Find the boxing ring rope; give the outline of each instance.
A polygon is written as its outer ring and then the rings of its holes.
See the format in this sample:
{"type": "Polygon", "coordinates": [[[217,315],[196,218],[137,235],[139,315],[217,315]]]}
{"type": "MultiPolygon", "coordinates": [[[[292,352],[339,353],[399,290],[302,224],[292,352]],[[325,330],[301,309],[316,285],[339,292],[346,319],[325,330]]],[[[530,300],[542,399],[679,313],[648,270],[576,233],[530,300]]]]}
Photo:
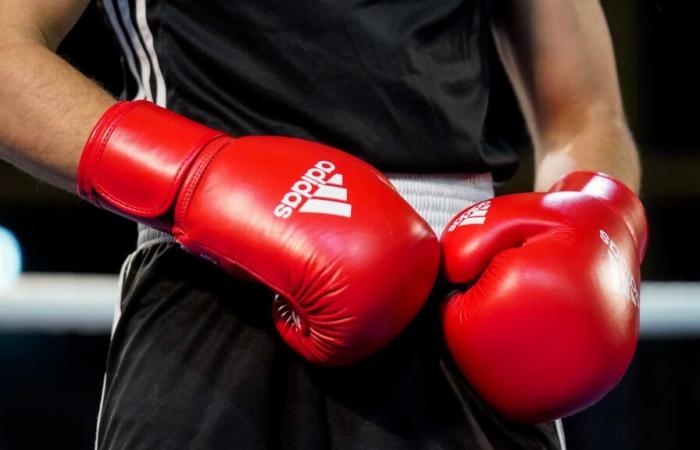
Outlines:
{"type": "MultiPolygon", "coordinates": [[[[10,290],[0,294],[0,331],[10,331],[59,333],[70,332],[93,334],[105,333],[110,330],[114,308],[118,297],[118,276],[107,275],[26,273],[21,276],[10,290]]],[[[668,282],[648,281],[642,287],[641,332],[643,338],[657,339],[662,338],[689,338],[700,337],[700,282],[668,282]]]]}

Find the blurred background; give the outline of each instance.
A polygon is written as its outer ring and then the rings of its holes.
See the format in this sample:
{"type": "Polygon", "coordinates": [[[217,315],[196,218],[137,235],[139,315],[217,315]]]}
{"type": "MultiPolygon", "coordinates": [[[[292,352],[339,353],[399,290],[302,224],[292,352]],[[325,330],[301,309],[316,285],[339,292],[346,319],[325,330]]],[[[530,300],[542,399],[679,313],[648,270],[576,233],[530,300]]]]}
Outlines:
{"type": "MultiPolygon", "coordinates": [[[[697,135],[700,103],[700,70],[695,61],[698,50],[696,19],[700,14],[698,2],[635,0],[603,0],[613,37],[627,113],[641,152],[644,174],[642,197],[648,211],[651,229],[651,244],[642,271],[645,283],[642,289],[643,336],[632,366],[620,385],[598,405],[564,421],[569,449],[698,449],[694,429],[700,414],[700,245],[697,212],[700,201],[700,140],[697,135]]],[[[104,365],[108,346],[112,304],[117,296],[116,275],[124,258],[135,246],[136,233],[134,224],[93,207],[0,163],[0,225],[11,233],[0,231],[0,247],[10,249],[19,244],[24,272],[12,289],[0,294],[0,449],[64,448],[69,449],[92,449],[104,365]]],[[[121,69],[113,57],[116,49],[98,11],[92,5],[59,51],[86,73],[116,94],[121,91],[121,69]]],[[[490,122],[521,153],[522,163],[515,178],[497,189],[502,193],[531,190],[532,164],[525,128],[504,74],[498,68],[493,72],[494,96],[490,122]]],[[[8,253],[0,257],[0,269],[7,275],[17,263],[8,253]]]]}

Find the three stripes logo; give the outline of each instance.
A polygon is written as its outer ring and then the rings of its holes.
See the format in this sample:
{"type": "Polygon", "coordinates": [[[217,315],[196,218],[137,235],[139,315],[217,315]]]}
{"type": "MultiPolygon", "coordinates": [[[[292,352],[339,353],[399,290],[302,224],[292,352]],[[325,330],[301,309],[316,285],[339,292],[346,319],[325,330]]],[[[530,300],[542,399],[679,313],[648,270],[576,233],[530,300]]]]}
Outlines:
{"type": "Polygon", "coordinates": [[[610,275],[608,281],[608,285],[630,301],[638,308],[640,299],[640,293],[635,276],[622,251],[608,233],[601,229],[598,235],[607,248],[610,264],[610,275]]]}
{"type": "Polygon", "coordinates": [[[484,201],[469,208],[461,214],[458,218],[453,221],[448,230],[449,232],[453,231],[458,227],[468,225],[480,225],[485,223],[488,210],[491,205],[491,201],[484,201]]]}
{"type": "Polygon", "coordinates": [[[311,168],[297,181],[291,187],[274,210],[274,216],[284,219],[291,217],[294,212],[323,214],[351,218],[352,205],[347,202],[347,190],[343,185],[343,175],[335,172],[336,168],[334,164],[328,161],[319,161],[311,168]]]}

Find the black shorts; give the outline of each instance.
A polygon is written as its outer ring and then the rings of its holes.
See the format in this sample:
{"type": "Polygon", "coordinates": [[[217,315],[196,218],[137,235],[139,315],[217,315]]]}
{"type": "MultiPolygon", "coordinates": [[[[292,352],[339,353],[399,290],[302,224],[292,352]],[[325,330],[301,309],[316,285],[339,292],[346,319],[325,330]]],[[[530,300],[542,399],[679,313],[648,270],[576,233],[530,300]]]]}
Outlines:
{"type": "Polygon", "coordinates": [[[160,243],[146,247],[134,254],[124,280],[120,319],[114,332],[106,370],[105,388],[98,429],[98,449],[305,449],[503,449],[518,448],[541,449],[560,448],[554,424],[531,426],[514,424],[496,415],[478,398],[453,365],[442,342],[438,318],[439,301],[445,289],[438,289],[416,320],[388,346],[371,357],[351,367],[327,369],[309,364],[286,347],[273,326],[271,311],[272,293],[262,285],[231,277],[210,264],[185,253],[176,244],[160,243]]]}

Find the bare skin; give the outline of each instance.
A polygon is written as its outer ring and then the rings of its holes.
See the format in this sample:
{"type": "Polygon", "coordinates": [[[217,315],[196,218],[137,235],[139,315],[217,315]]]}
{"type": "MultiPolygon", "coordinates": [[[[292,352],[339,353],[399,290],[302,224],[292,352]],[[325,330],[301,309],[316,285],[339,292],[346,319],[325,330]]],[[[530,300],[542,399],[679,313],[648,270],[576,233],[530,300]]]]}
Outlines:
{"type": "Polygon", "coordinates": [[[0,6],[0,66],[0,158],[5,160],[41,179],[69,191],[74,192],[78,164],[82,148],[92,127],[107,108],[115,102],[111,95],[83,75],[54,53],[60,42],[74,25],[88,4],[90,0],[4,0],[0,6]]]}
{"type": "Polygon", "coordinates": [[[535,190],[546,190],[563,175],[575,170],[589,170],[607,172],[637,191],[640,184],[640,167],[637,151],[624,115],[610,35],[599,0],[500,0],[495,3],[492,27],[498,50],[524,113],[535,149],[535,190]]]}
{"type": "MultiPolygon", "coordinates": [[[[640,181],[640,169],[636,149],[624,117],[609,32],[598,0],[501,0],[494,3],[493,31],[501,57],[526,117],[535,148],[536,172],[535,190],[545,190],[560,177],[573,170],[592,170],[610,173],[637,191],[640,181]]],[[[116,101],[110,95],[55,54],[55,50],[87,6],[90,0],[3,0],[0,10],[0,102],[0,158],[50,183],[73,192],[81,150],[92,127],[104,111],[116,101]]]]}

